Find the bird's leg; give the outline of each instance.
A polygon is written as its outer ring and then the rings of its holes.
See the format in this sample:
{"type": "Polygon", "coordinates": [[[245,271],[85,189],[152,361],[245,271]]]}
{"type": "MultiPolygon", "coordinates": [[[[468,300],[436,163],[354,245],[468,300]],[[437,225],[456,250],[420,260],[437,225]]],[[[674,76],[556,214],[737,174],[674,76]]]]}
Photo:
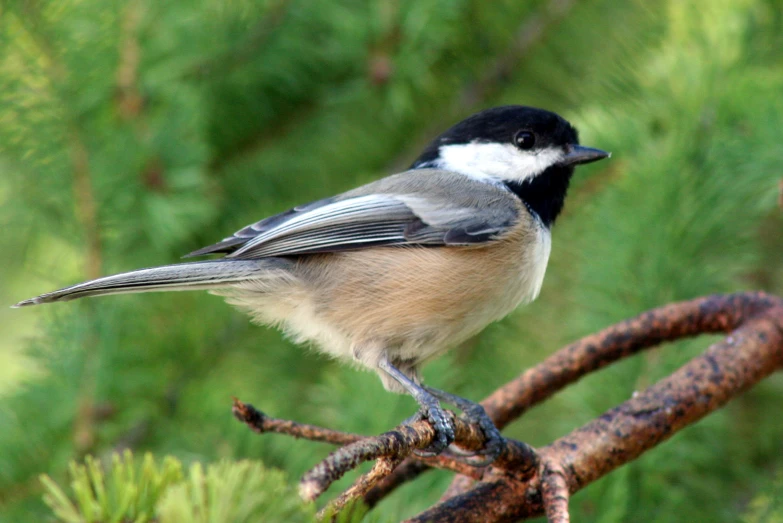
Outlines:
{"type": "Polygon", "coordinates": [[[389,362],[387,358],[382,358],[379,362],[379,368],[400,384],[420,405],[422,415],[431,422],[436,434],[436,439],[430,447],[419,453],[423,455],[437,455],[447,448],[455,439],[455,428],[438,401],[437,397],[418,384],[389,362]]]}
{"type": "Polygon", "coordinates": [[[471,455],[476,455],[485,456],[481,462],[471,463],[477,466],[483,466],[488,465],[495,461],[499,455],[503,447],[503,438],[498,429],[486,413],[485,409],[479,404],[462,397],[434,388],[424,385],[420,386],[440,401],[452,404],[460,409],[463,413],[463,419],[468,422],[479,426],[486,437],[485,448],[471,455]]]}

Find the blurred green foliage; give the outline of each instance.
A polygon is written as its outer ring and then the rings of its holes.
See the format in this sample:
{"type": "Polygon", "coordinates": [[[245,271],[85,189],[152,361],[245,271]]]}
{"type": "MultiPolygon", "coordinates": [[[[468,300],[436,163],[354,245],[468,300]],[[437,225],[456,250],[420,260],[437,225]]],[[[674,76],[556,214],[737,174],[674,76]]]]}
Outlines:
{"type": "MultiPolygon", "coordinates": [[[[477,399],[571,340],[656,305],[706,294],[751,288],[783,293],[779,163],[783,157],[783,4],[780,0],[648,1],[465,0],[397,1],[207,0],[190,1],[2,0],[0,14],[0,304],[15,301],[95,275],[170,262],[257,219],[404,168],[428,140],[454,122],[481,108],[510,102],[538,106],[561,112],[581,130],[582,142],[614,152],[612,160],[579,170],[564,215],[555,226],[552,258],[541,298],[425,368],[428,383],[477,399]]],[[[283,470],[291,482],[328,452],[327,446],[252,433],[229,416],[232,394],[278,416],[371,434],[387,430],[415,410],[412,399],[385,393],[374,375],[356,371],[290,344],[275,331],[254,326],[218,299],[200,292],[116,297],[0,313],[0,521],[38,521],[48,513],[37,477],[43,472],[64,485],[70,460],[88,452],[101,457],[127,447],[192,464],[249,458],[283,470]]],[[[738,521],[781,521],[773,503],[783,464],[783,427],[777,418],[783,381],[776,375],[731,404],[573,497],[572,512],[576,521],[738,521]]],[[[581,381],[507,429],[508,434],[536,445],[551,441],[667,374],[706,346],[707,339],[672,345],[619,364],[581,381]]],[[[371,512],[371,520],[396,521],[436,502],[451,476],[436,471],[401,489],[371,512]]]]}
{"type": "Polygon", "coordinates": [[[150,521],[165,523],[178,523],[182,522],[209,523],[271,521],[313,521],[315,515],[312,506],[306,506],[294,489],[287,485],[285,476],[281,471],[266,469],[261,463],[244,460],[231,463],[224,461],[209,465],[205,471],[200,462],[193,463],[186,478],[183,474],[182,463],[168,456],[161,463],[156,463],[151,454],[147,453],[142,460],[135,460],[130,450],[126,450],[122,456],[116,453],[112,456],[109,475],[104,474],[102,464],[90,456],[86,457],[84,464],[71,463],[69,469],[71,497],[46,474],[41,478],[45,489],[44,500],[60,521],[68,523],[97,522],[123,522],[144,523],[150,521]]]}
{"type": "Polygon", "coordinates": [[[46,474],[40,477],[45,489],[44,500],[60,520],[69,523],[79,523],[83,521],[131,521],[140,523],[151,520],[156,514],[156,505],[170,487],[183,481],[182,464],[170,457],[166,457],[161,464],[157,464],[149,452],[139,464],[135,463],[131,451],[127,450],[122,455],[114,454],[111,461],[111,471],[108,475],[104,472],[102,464],[88,455],[83,465],[71,462],[69,469],[71,497],[46,474]]]}

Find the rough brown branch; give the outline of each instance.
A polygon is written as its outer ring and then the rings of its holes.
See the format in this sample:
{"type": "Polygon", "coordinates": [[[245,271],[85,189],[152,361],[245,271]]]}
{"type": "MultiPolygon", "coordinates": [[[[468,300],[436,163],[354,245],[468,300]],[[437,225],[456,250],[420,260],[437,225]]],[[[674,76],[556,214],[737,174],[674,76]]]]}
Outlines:
{"type": "MultiPolygon", "coordinates": [[[[365,461],[378,460],[372,471],[360,477],[352,487],[336,499],[328,509],[332,510],[341,508],[354,498],[367,496],[373,487],[391,474],[400,462],[407,458],[412,458],[411,463],[423,468],[429,466],[451,470],[465,477],[480,481],[487,469],[475,467],[466,462],[443,455],[434,457],[417,457],[413,455],[413,450],[425,448],[432,444],[435,434],[430,424],[424,421],[402,426],[376,437],[365,437],[292,421],[273,418],[235,398],[232,411],[235,417],[258,433],[274,432],[299,438],[345,446],[334,452],[304,476],[300,484],[300,492],[305,499],[313,500],[320,496],[332,483],[365,461]]],[[[506,439],[505,445],[493,466],[521,478],[533,476],[538,463],[535,450],[523,443],[506,439]]],[[[450,413],[456,428],[456,443],[467,451],[481,450],[485,444],[485,436],[479,428],[466,422],[450,413]]]]}
{"type": "Polygon", "coordinates": [[[352,501],[365,496],[370,489],[379,481],[385,477],[388,477],[398,464],[402,461],[401,457],[394,456],[392,457],[382,457],[378,459],[370,472],[361,476],[350,488],[341,494],[319,513],[316,519],[322,521],[327,514],[336,514],[339,512],[352,501]]]}
{"type": "MultiPolygon", "coordinates": [[[[530,408],[588,373],[660,343],[701,334],[723,332],[730,336],[710,347],[673,374],[572,433],[537,451],[508,439],[500,458],[490,467],[468,469],[458,461],[444,457],[424,463],[407,458],[413,449],[426,447],[432,440],[433,430],[425,420],[373,438],[359,439],[336,451],[303,478],[302,489],[307,498],[314,499],[336,479],[365,460],[383,461],[337,500],[340,505],[361,494],[371,506],[403,482],[418,476],[429,465],[466,473],[458,477],[439,503],[410,521],[500,522],[514,521],[546,513],[550,521],[568,522],[568,497],[619,466],[630,461],[718,407],[783,366],[783,300],[761,293],[745,293],[703,298],[658,308],[585,338],[565,348],[496,391],[481,404],[501,428],[530,408]],[[405,458],[409,460],[390,474],[391,468],[405,458]]],[[[458,445],[470,450],[479,450],[484,442],[482,432],[455,417],[458,445]]]]}
{"type": "MultiPolygon", "coordinates": [[[[389,439],[406,438],[395,430],[372,438],[350,433],[343,432],[308,424],[271,417],[252,406],[234,398],[233,415],[257,433],[276,433],[309,440],[337,445],[348,445],[360,443],[360,447],[350,447],[352,453],[364,453],[368,456],[384,456],[384,449],[390,448],[389,439]]],[[[424,471],[429,466],[446,469],[478,479],[482,476],[476,468],[460,461],[453,460],[444,455],[432,457],[417,457],[409,462],[424,471]]],[[[462,444],[467,448],[476,450],[482,448],[484,443],[483,435],[478,429],[459,420],[460,431],[462,444]]],[[[430,445],[434,433],[429,423],[422,422],[405,427],[405,431],[412,430],[416,433],[415,440],[424,442],[423,446],[430,445]]],[[[337,471],[348,465],[341,461],[341,457],[348,447],[344,447],[341,451],[330,456],[324,461],[337,471]]],[[[506,459],[518,461],[524,459],[523,450],[529,452],[529,447],[525,446],[522,450],[511,449],[506,459]]],[[[348,467],[340,473],[340,476],[352,468],[348,467]]],[[[412,445],[413,441],[410,437],[411,449],[418,448],[412,445]]]]}
{"type": "MultiPolygon", "coordinates": [[[[428,421],[420,421],[409,425],[402,425],[393,430],[379,436],[364,439],[336,450],[303,477],[300,483],[300,493],[304,499],[313,500],[320,496],[332,483],[363,462],[379,459],[393,459],[397,463],[410,456],[414,450],[427,448],[434,442],[435,431],[428,421]]],[[[533,476],[538,463],[535,451],[526,444],[506,439],[500,454],[492,466],[521,479],[533,476]]],[[[449,413],[455,426],[456,444],[460,447],[470,451],[483,449],[486,440],[484,434],[480,429],[449,413]]],[[[473,467],[460,460],[450,459],[444,456],[430,462],[436,466],[481,479],[486,468],[473,467]]],[[[363,495],[378,481],[392,472],[390,467],[385,474],[374,474],[372,483],[367,482],[363,495]]]]}
{"type": "Polygon", "coordinates": [[[715,410],[768,375],[783,368],[783,300],[761,293],[743,293],[724,296],[713,296],[671,305],[650,311],[569,346],[497,391],[483,403],[501,426],[522,413],[526,408],[586,374],[621,358],[662,342],[704,333],[726,332],[729,336],[686,364],[673,374],[584,426],[538,451],[543,466],[537,476],[523,482],[509,480],[481,483],[467,491],[446,500],[411,520],[434,522],[444,521],[485,522],[515,521],[542,514],[546,510],[554,518],[554,508],[545,506],[540,493],[545,485],[553,482],[547,476],[547,470],[563,471],[570,495],[623,464],[633,460],[683,428],[715,410]],[[524,389],[525,384],[539,389],[524,389]]]}
{"type": "Polygon", "coordinates": [[[497,426],[501,428],[533,406],[549,398],[556,392],[591,372],[645,349],[655,347],[664,342],[711,333],[729,333],[742,323],[775,306],[781,306],[781,299],[761,293],[740,293],[738,294],[712,296],[669,305],[649,311],[573,343],[494,392],[482,404],[497,426]]]}
{"type": "Polygon", "coordinates": [[[568,501],[570,495],[567,478],[567,474],[560,464],[550,460],[546,460],[540,471],[540,482],[541,498],[546,512],[547,520],[551,523],[568,523],[570,519],[568,508],[568,501]]]}

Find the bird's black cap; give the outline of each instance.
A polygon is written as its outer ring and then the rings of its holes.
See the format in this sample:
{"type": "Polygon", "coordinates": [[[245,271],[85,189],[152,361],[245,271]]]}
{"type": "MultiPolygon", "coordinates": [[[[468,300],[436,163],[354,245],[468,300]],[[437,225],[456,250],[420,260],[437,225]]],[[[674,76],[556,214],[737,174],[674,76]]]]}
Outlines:
{"type": "Polygon", "coordinates": [[[512,143],[518,132],[524,130],[532,131],[536,136],[536,146],[541,148],[571,144],[575,145],[579,143],[577,131],[567,120],[550,111],[526,106],[510,105],[484,110],[454,125],[431,142],[413,164],[413,168],[432,161],[438,158],[440,147],[446,145],[482,142],[512,143]]]}
{"type": "Polygon", "coordinates": [[[411,168],[439,167],[441,148],[445,146],[478,143],[514,144],[524,150],[524,140],[529,140],[531,150],[560,149],[562,154],[559,160],[546,168],[542,172],[528,178],[518,179],[511,177],[502,180],[506,187],[520,198],[531,213],[538,217],[546,227],[550,227],[562,210],[569,183],[575,166],[592,162],[608,157],[610,153],[580,145],[577,131],[567,120],[552,112],[532,107],[513,105],[484,110],[458,123],[432,141],[413,164],[411,168]]]}

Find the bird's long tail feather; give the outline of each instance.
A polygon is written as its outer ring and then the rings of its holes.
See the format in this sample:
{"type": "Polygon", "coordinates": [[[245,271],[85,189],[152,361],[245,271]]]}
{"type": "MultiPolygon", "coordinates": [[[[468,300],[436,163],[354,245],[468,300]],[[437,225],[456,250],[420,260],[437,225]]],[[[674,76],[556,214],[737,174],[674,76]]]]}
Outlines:
{"type": "Polygon", "coordinates": [[[275,258],[266,258],[257,260],[237,260],[227,259],[177,264],[143,269],[122,273],[85,282],[51,292],[17,303],[14,308],[60,301],[66,301],[86,297],[126,293],[161,291],[177,291],[219,288],[243,281],[262,279],[272,271],[284,269],[287,261],[275,258]]]}

